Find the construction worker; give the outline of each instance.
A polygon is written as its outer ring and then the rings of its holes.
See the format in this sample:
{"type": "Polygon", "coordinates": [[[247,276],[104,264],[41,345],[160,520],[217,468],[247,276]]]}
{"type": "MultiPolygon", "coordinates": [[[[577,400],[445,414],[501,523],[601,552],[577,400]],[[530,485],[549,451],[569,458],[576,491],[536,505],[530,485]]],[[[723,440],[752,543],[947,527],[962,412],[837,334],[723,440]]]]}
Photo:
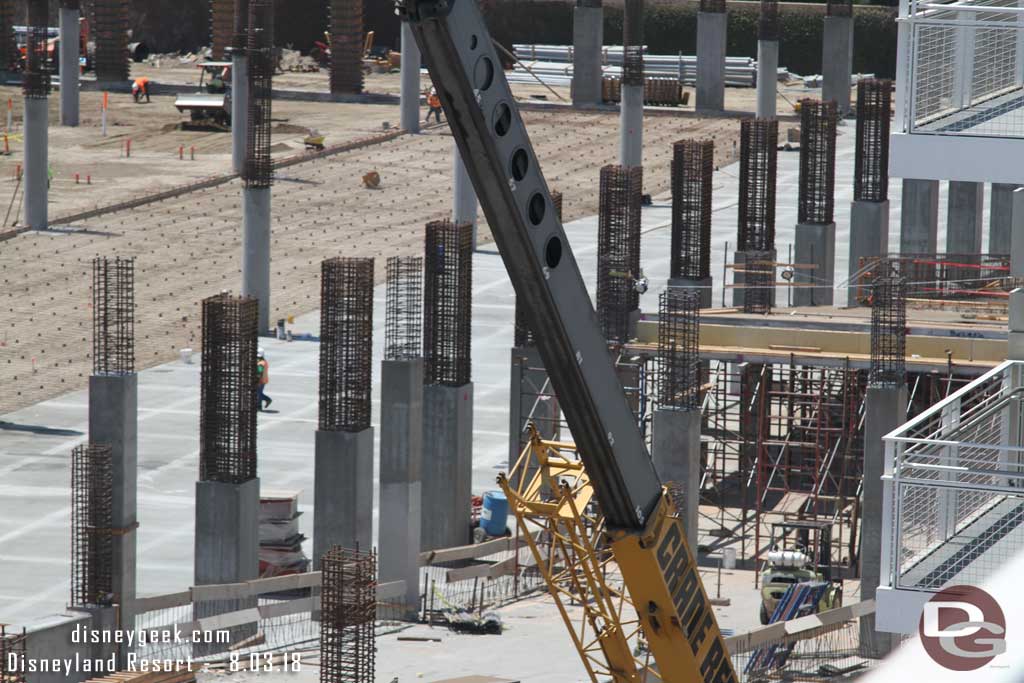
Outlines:
{"type": "Polygon", "coordinates": [[[266,386],[269,381],[269,364],[265,357],[265,353],[263,349],[259,348],[257,353],[258,359],[257,365],[258,383],[258,410],[262,411],[271,405],[272,400],[266,393],[266,386]]]}
{"type": "Polygon", "coordinates": [[[145,96],[147,104],[150,102],[150,90],[149,86],[150,82],[149,78],[142,76],[134,80],[132,87],[132,92],[135,103],[140,103],[142,96],[145,96]]]}
{"type": "Polygon", "coordinates": [[[429,110],[426,118],[426,122],[429,123],[431,114],[435,115],[437,124],[441,122],[441,117],[442,111],[441,102],[437,93],[436,88],[431,88],[427,100],[429,110]]]}

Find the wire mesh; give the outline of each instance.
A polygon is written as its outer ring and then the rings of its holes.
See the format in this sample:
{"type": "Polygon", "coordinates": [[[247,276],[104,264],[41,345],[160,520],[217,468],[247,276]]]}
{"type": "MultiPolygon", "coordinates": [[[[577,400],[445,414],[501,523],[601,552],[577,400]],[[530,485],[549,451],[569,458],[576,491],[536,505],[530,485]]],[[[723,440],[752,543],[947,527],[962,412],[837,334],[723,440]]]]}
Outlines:
{"type": "Polygon", "coordinates": [[[800,154],[798,196],[798,222],[805,224],[828,224],[833,222],[834,208],[834,196],[837,108],[835,101],[824,102],[807,98],[801,100],[800,154]]]}
{"type": "Polygon", "coordinates": [[[899,386],[905,383],[906,327],[906,285],[904,279],[897,273],[884,266],[872,284],[871,309],[871,352],[870,383],[876,386],[899,386]]]}
{"type": "Polygon", "coordinates": [[[362,60],[364,48],[363,5],[362,0],[330,0],[330,21],[331,55],[330,84],[331,92],[341,94],[353,94],[362,92],[364,81],[362,60]]]}
{"type": "Polygon", "coordinates": [[[683,410],[695,410],[700,408],[702,367],[699,352],[700,297],[690,289],[668,288],[662,292],[659,299],[658,340],[658,395],[660,408],[673,408],[683,410]]]}
{"type": "Polygon", "coordinates": [[[134,292],[134,259],[97,257],[93,262],[93,373],[97,375],[126,375],[134,372],[134,325],[135,315],[134,292]]]}
{"type": "Polygon", "coordinates": [[[319,389],[319,430],[361,432],[370,426],[371,408],[374,258],[347,258],[337,257],[323,261],[321,280],[321,311],[319,389]]]}
{"type": "Polygon", "coordinates": [[[422,317],[423,313],[423,259],[418,256],[390,256],[387,261],[386,292],[384,307],[384,359],[389,360],[407,360],[420,357],[423,353],[422,317]]]}
{"type": "Polygon", "coordinates": [[[210,0],[210,32],[211,58],[215,60],[223,60],[226,56],[226,48],[231,45],[235,36],[236,17],[235,12],[235,0],[210,0]]]}
{"type": "Polygon", "coordinates": [[[200,480],[230,483],[243,483],[256,477],[257,463],[256,442],[258,301],[250,297],[234,297],[227,294],[221,294],[203,300],[200,429],[200,480]]]}
{"type": "Polygon", "coordinates": [[[847,17],[852,17],[853,0],[826,0],[826,16],[847,17]]]}
{"type": "Polygon", "coordinates": [[[746,251],[744,255],[743,263],[744,275],[744,288],[743,313],[766,314],[771,312],[772,304],[772,294],[774,290],[774,265],[771,252],[765,251],[746,251]]]}
{"type": "Polygon", "coordinates": [[[128,44],[128,0],[93,0],[93,21],[91,29],[95,41],[94,68],[98,82],[120,83],[129,79],[130,72],[128,44]]]}
{"type": "Polygon", "coordinates": [[[714,146],[713,140],[685,140],[674,143],[671,170],[672,196],[672,217],[670,277],[675,278],[704,279],[710,276],[711,211],[714,146]]]}
{"type": "Polygon", "coordinates": [[[26,683],[27,679],[25,663],[27,638],[24,627],[21,632],[7,630],[7,625],[0,623],[0,681],[7,683],[26,683]]]}
{"type": "Polygon", "coordinates": [[[425,281],[423,303],[424,384],[440,384],[450,386],[461,386],[470,382],[471,368],[471,300],[472,274],[472,224],[456,224],[449,221],[436,221],[427,224],[425,244],[425,281]]]}
{"type": "Polygon", "coordinates": [[[628,86],[643,85],[644,81],[643,36],[643,27],[644,15],[643,0],[625,0],[623,19],[623,38],[624,50],[621,83],[628,86]]]}
{"type": "Polygon", "coordinates": [[[72,509],[71,541],[72,552],[71,605],[106,605],[114,602],[113,585],[113,476],[112,450],[110,446],[90,443],[73,448],[71,459],[72,479],[71,483],[72,509]]]}
{"type": "Polygon", "coordinates": [[[28,23],[26,29],[25,60],[23,78],[23,93],[26,98],[46,98],[50,92],[52,67],[48,47],[49,0],[28,0],[28,23]]]}
{"type": "Polygon", "coordinates": [[[249,0],[234,0],[233,5],[232,47],[244,50],[247,46],[248,42],[249,0]]]}
{"type": "Polygon", "coordinates": [[[758,24],[758,39],[766,41],[778,41],[780,33],[780,26],[778,4],[777,0],[761,0],[758,24]]]}
{"type": "Polygon", "coordinates": [[[267,188],[272,185],[273,173],[271,158],[272,79],[274,68],[273,45],[274,39],[273,18],[274,6],[272,0],[249,0],[248,59],[249,95],[246,137],[246,157],[242,174],[246,188],[267,188]]]}
{"type": "Polygon", "coordinates": [[[373,683],[375,671],[375,635],[377,558],[375,552],[362,552],[335,546],[321,558],[322,586],[321,596],[320,683],[373,683]]]}
{"type": "Polygon", "coordinates": [[[629,167],[609,165],[602,168],[600,173],[597,278],[597,312],[599,321],[606,340],[621,343],[628,341],[630,314],[639,307],[639,296],[634,285],[640,271],[641,202],[643,173],[641,166],[629,167]]]}
{"type": "Polygon", "coordinates": [[[12,70],[18,60],[18,51],[14,28],[15,23],[14,0],[0,0],[0,70],[12,70]]]}
{"type": "Polygon", "coordinates": [[[863,79],[858,82],[856,105],[856,142],[854,184],[854,199],[882,202],[888,200],[888,168],[892,81],[880,79],[863,79]]]}
{"type": "Polygon", "coordinates": [[[775,247],[775,220],[778,125],[777,119],[744,119],[741,123],[740,154],[740,190],[739,197],[737,250],[742,251],[772,251],[775,247]]]}

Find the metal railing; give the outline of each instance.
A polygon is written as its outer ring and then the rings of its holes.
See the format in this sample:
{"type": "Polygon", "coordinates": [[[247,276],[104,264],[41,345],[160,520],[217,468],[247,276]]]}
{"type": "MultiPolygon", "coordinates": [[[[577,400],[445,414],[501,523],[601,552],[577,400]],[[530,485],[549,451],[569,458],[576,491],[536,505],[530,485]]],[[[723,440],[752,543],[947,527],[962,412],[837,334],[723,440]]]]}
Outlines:
{"type": "Polygon", "coordinates": [[[978,584],[1024,547],[1024,449],[1021,445],[1021,403],[1024,398],[1024,361],[1007,361],[938,403],[885,437],[886,449],[882,566],[891,587],[933,592],[953,583],[978,584]]]}

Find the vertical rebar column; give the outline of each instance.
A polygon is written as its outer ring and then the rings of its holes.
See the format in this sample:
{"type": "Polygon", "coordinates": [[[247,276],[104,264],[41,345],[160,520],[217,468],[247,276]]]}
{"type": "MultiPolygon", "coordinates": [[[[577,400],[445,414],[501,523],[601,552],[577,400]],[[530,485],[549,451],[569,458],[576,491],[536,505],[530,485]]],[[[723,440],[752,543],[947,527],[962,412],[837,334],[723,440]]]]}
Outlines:
{"type": "Polygon", "coordinates": [[[13,71],[18,61],[18,50],[16,42],[14,29],[15,21],[14,0],[0,0],[0,72],[7,71],[13,71]]]}
{"type": "Polygon", "coordinates": [[[724,106],[727,23],[726,4],[725,0],[700,0],[697,21],[697,47],[696,107],[698,111],[724,111],[724,106]]]}
{"type": "Polygon", "coordinates": [[[620,165],[627,167],[641,166],[643,162],[643,112],[644,90],[643,29],[644,8],[642,0],[625,0],[624,12],[623,39],[624,51],[621,84],[620,123],[620,165]]]}
{"type": "Polygon", "coordinates": [[[75,447],[71,455],[72,534],[71,606],[90,606],[111,605],[121,597],[114,594],[113,579],[113,511],[112,504],[113,472],[110,445],[89,443],[75,447]]]}
{"type": "Polygon", "coordinates": [[[805,98],[801,103],[801,129],[798,195],[798,222],[795,235],[794,258],[798,266],[795,270],[793,301],[795,306],[816,305],[832,305],[835,258],[834,190],[835,169],[837,110],[835,101],[822,102],[805,98]]]}
{"type": "Polygon", "coordinates": [[[375,673],[376,559],[375,553],[348,549],[335,546],[323,556],[320,566],[322,574],[320,648],[320,683],[373,683],[375,673]]]}
{"type": "Polygon", "coordinates": [[[247,150],[249,91],[248,57],[247,53],[248,39],[249,0],[234,0],[234,12],[232,45],[229,49],[232,66],[231,78],[232,116],[232,161],[235,172],[240,174],[244,173],[247,150]]]}
{"type": "Polygon", "coordinates": [[[906,329],[906,291],[905,280],[887,264],[881,264],[879,275],[872,281],[871,304],[871,362],[869,380],[872,386],[897,386],[905,383],[906,329]]]}
{"type": "Polygon", "coordinates": [[[51,64],[48,48],[49,0],[29,0],[23,80],[24,106],[24,206],[24,224],[34,229],[44,229],[48,227],[48,108],[47,102],[51,87],[51,64]]]}
{"type": "Polygon", "coordinates": [[[756,118],[775,118],[777,111],[778,58],[779,44],[779,13],[777,0],[761,0],[758,28],[757,78],[756,82],[757,96],[756,118]]]}
{"type": "Polygon", "coordinates": [[[227,56],[227,48],[231,45],[236,26],[236,0],[210,0],[210,31],[211,59],[216,60],[224,60],[227,56]]]}
{"type": "Polygon", "coordinates": [[[363,20],[363,2],[359,0],[330,0],[330,22],[331,56],[330,88],[332,94],[359,94],[363,88],[363,75],[362,64],[364,45],[363,20]]]}
{"type": "Polygon", "coordinates": [[[772,253],[765,251],[746,251],[744,255],[743,264],[746,289],[743,304],[744,313],[766,314],[771,312],[772,304],[772,295],[774,291],[774,266],[772,253]]]}
{"type": "Polygon", "coordinates": [[[243,237],[242,296],[253,296],[258,302],[258,330],[264,334],[270,327],[271,189],[273,178],[270,148],[271,141],[272,77],[274,69],[273,50],[273,18],[274,6],[272,0],[250,0],[248,30],[248,78],[249,93],[245,164],[243,172],[243,237]]]}
{"type": "Polygon", "coordinates": [[[823,31],[822,54],[822,100],[835,102],[839,116],[844,117],[850,112],[850,99],[853,58],[853,0],[827,0],[823,31]]]}
{"type": "Polygon", "coordinates": [[[125,375],[134,373],[134,259],[96,257],[93,262],[93,374],[98,375],[125,375]]]}
{"type": "Polygon", "coordinates": [[[25,661],[27,640],[24,627],[20,633],[13,631],[8,631],[6,624],[0,624],[0,679],[8,683],[26,683],[27,679],[26,674],[25,661]]]}
{"type": "MultiPolygon", "coordinates": [[[[741,120],[739,187],[737,245],[734,253],[733,292],[733,306],[742,307],[746,296],[744,259],[748,251],[763,251],[771,253],[772,261],[776,258],[775,239],[775,224],[778,124],[777,120],[757,118],[741,120]]],[[[771,295],[774,302],[774,291],[771,295]]]]}
{"type": "Polygon", "coordinates": [[[712,140],[685,140],[674,143],[671,170],[672,196],[672,224],[669,286],[686,287],[697,291],[702,307],[709,307],[711,303],[710,249],[711,229],[712,176],[714,165],[714,144],[712,140]]]}
{"type": "Polygon", "coordinates": [[[93,19],[91,30],[95,40],[94,67],[97,83],[108,84],[124,87],[130,73],[128,43],[128,0],[93,0],[93,19]]]}
{"type": "Polygon", "coordinates": [[[596,309],[599,321],[607,341],[620,344],[629,341],[640,299],[634,284],[640,275],[640,243],[641,219],[642,168],[609,165],[601,168],[600,179],[596,309]]]}
{"type": "MultiPolygon", "coordinates": [[[[79,125],[79,62],[81,35],[80,30],[80,17],[81,13],[80,0],[62,0],[59,9],[59,34],[60,38],[59,53],[60,85],[60,121],[63,126],[74,127],[79,125]]],[[[0,71],[4,70],[0,65],[0,71]]]]}
{"type": "Polygon", "coordinates": [[[332,546],[340,544],[370,547],[372,539],[373,483],[373,430],[371,426],[373,299],[374,260],[370,258],[339,258],[326,259],[321,265],[321,310],[319,388],[319,425],[315,443],[314,564],[332,546]]]}
{"type": "Polygon", "coordinates": [[[385,342],[384,355],[385,360],[407,360],[422,357],[423,273],[423,259],[419,257],[389,257],[386,268],[385,342]]]}
{"type": "Polygon", "coordinates": [[[436,221],[427,224],[424,256],[425,276],[423,319],[425,374],[425,383],[457,387],[468,383],[470,378],[472,254],[470,225],[456,224],[449,221],[436,221]]]}

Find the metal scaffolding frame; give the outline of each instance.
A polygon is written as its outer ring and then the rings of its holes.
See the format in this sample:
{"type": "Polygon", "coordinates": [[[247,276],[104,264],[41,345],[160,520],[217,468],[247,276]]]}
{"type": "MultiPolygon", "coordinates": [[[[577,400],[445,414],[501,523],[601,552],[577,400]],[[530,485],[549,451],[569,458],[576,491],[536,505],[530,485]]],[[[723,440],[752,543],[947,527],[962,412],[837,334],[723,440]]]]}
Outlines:
{"type": "Polygon", "coordinates": [[[423,313],[424,384],[459,386],[469,383],[471,375],[472,224],[457,224],[446,220],[430,222],[426,227],[424,263],[425,269],[423,313]]]}
{"type": "Polygon", "coordinates": [[[363,68],[364,35],[363,18],[363,0],[330,0],[330,28],[331,50],[330,87],[332,93],[343,94],[356,94],[362,92],[364,83],[363,68]]]}
{"type": "Polygon", "coordinates": [[[109,445],[88,443],[74,447],[71,456],[71,542],[72,552],[71,605],[108,605],[117,602],[113,593],[113,473],[112,450],[109,445]]]}
{"type": "Polygon", "coordinates": [[[49,0],[28,0],[28,21],[26,31],[26,47],[23,80],[23,93],[25,97],[37,99],[45,98],[50,94],[52,67],[48,48],[49,0]]]}
{"type": "Polygon", "coordinates": [[[902,386],[906,381],[905,357],[906,353],[906,287],[904,279],[897,273],[884,267],[872,283],[871,306],[871,365],[869,379],[872,386],[902,386]]]}
{"type": "Polygon", "coordinates": [[[775,247],[775,223],[778,123],[777,119],[744,119],[741,124],[737,251],[773,251],[775,247]]]}
{"type": "Polygon", "coordinates": [[[210,32],[211,60],[222,60],[227,57],[226,48],[233,45],[236,35],[237,21],[235,0],[210,0],[210,32]]]}
{"type": "Polygon", "coordinates": [[[130,78],[130,66],[128,44],[128,0],[93,0],[92,14],[93,18],[91,29],[95,41],[94,68],[98,82],[122,83],[130,78]]]}
{"type": "Polygon", "coordinates": [[[834,195],[837,112],[836,101],[822,101],[806,98],[800,101],[801,113],[798,201],[798,222],[802,224],[828,225],[834,221],[834,195]]]}
{"type": "Polygon", "coordinates": [[[628,167],[609,165],[601,168],[600,177],[596,307],[598,318],[607,341],[615,343],[628,342],[631,312],[639,308],[639,295],[634,284],[640,273],[641,204],[643,172],[640,166],[628,167]]]}
{"type": "Polygon", "coordinates": [[[225,293],[202,300],[202,341],[199,476],[200,480],[230,483],[243,483],[256,478],[257,466],[256,435],[258,301],[251,297],[234,297],[225,293]]]}
{"type": "Polygon", "coordinates": [[[881,202],[888,200],[888,171],[892,89],[892,81],[880,79],[863,79],[858,82],[856,101],[856,141],[854,183],[854,199],[881,202]]]}
{"type": "Polygon", "coordinates": [[[780,34],[780,26],[778,4],[778,0],[761,0],[758,24],[758,39],[765,41],[778,41],[780,34]]]}
{"type": "Polygon", "coordinates": [[[93,260],[93,375],[127,375],[135,372],[134,337],[135,305],[134,300],[134,258],[114,258],[98,257],[93,260]]]}
{"type": "Polygon", "coordinates": [[[321,293],[319,391],[319,430],[360,432],[370,426],[371,413],[373,308],[374,259],[334,257],[321,263],[321,293]]]}
{"type": "Polygon", "coordinates": [[[697,292],[676,288],[668,288],[661,293],[659,300],[658,339],[658,381],[657,386],[659,407],[690,411],[699,409],[701,401],[702,371],[699,349],[700,304],[697,292]]]}
{"type": "Polygon", "coordinates": [[[400,257],[396,256],[387,258],[386,267],[385,337],[384,352],[384,360],[407,360],[422,357],[423,273],[423,259],[419,257],[400,257]]]}
{"type": "Polygon", "coordinates": [[[771,251],[745,251],[743,261],[744,283],[744,292],[743,309],[744,313],[761,314],[767,314],[771,312],[772,306],[772,297],[775,287],[775,266],[771,251]]]}
{"type": "Polygon", "coordinates": [[[272,0],[249,0],[248,59],[249,96],[246,138],[246,155],[242,175],[246,188],[269,188],[273,182],[273,170],[271,157],[272,78],[274,70],[274,37],[273,21],[274,5],[272,0]]]}
{"type": "Polygon", "coordinates": [[[714,168],[714,142],[710,140],[683,140],[673,144],[673,158],[671,166],[672,212],[670,269],[670,278],[702,279],[710,277],[711,212],[712,208],[712,176],[714,168]]]}
{"type": "Polygon", "coordinates": [[[321,559],[322,584],[321,593],[320,640],[320,683],[373,683],[375,672],[375,636],[377,569],[376,552],[364,552],[333,546],[321,559]]]}

